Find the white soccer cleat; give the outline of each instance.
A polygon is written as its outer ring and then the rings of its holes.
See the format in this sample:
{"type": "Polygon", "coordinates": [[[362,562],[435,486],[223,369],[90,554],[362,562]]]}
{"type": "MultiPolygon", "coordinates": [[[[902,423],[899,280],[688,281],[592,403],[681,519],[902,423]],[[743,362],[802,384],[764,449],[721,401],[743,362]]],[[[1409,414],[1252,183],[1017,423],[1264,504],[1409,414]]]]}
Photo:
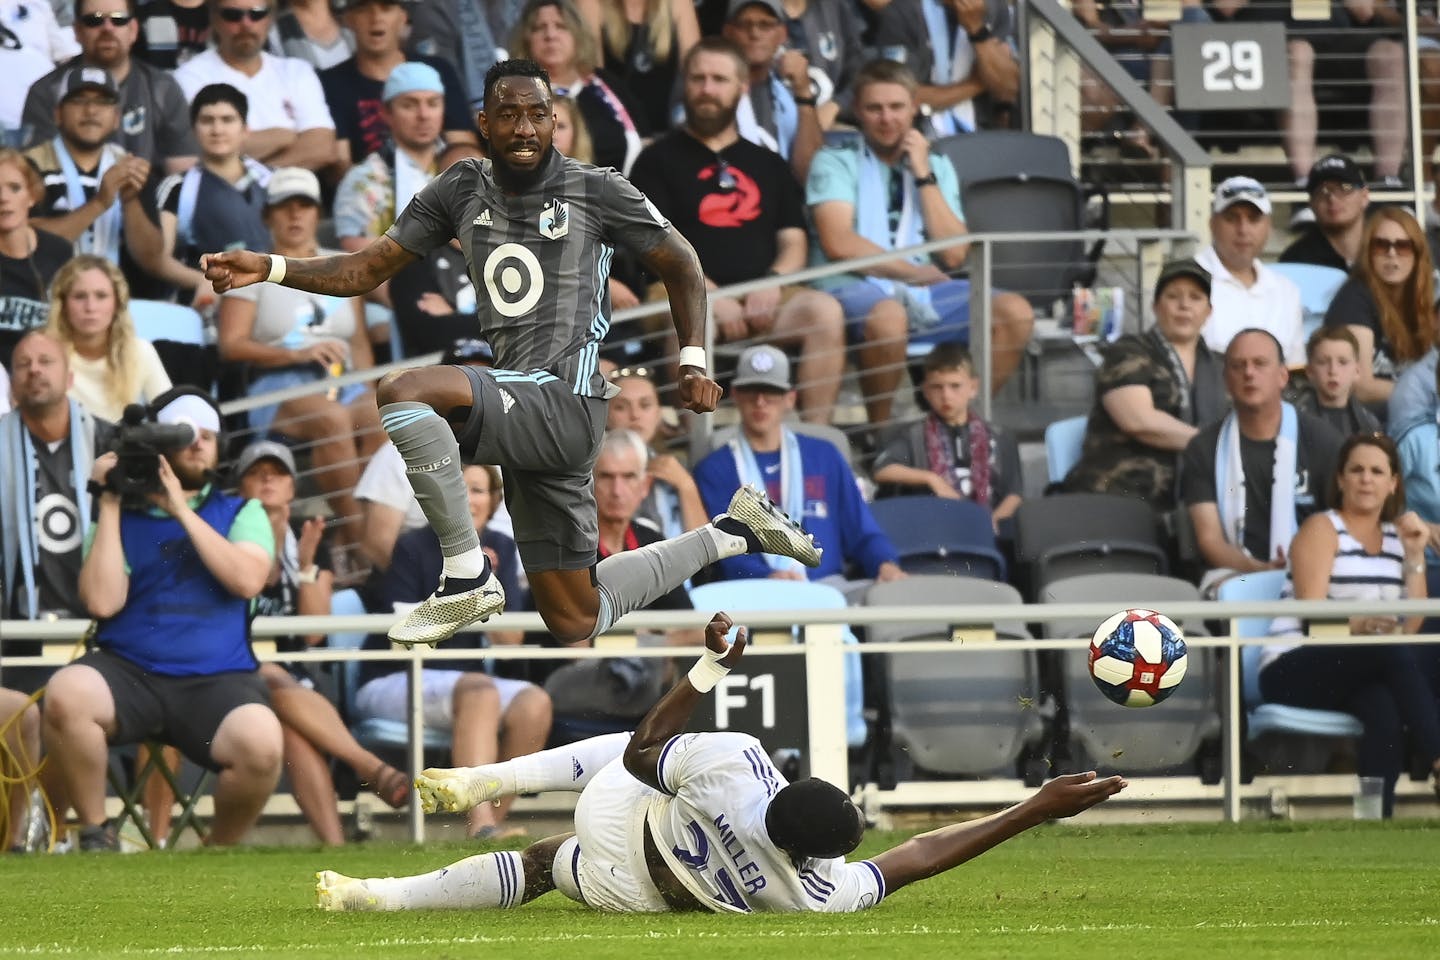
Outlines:
{"type": "Polygon", "coordinates": [[[815,545],[813,537],[804,531],[800,524],[782,511],[757,487],[747,484],[741,486],[733,496],[725,515],[741,523],[748,529],[763,552],[793,558],[808,567],[818,567],[821,561],[822,550],[815,545]]]}
{"type": "Polygon", "coordinates": [[[488,772],[487,767],[428,768],[416,778],[414,785],[420,797],[423,811],[431,815],[437,811],[458,812],[467,811],[487,801],[499,801],[505,794],[501,779],[488,772]]]}
{"type": "Polygon", "coordinates": [[[325,870],[316,873],[317,906],[322,910],[333,912],[375,911],[383,909],[378,898],[369,892],[364,880],[345,876],[333,871],[325,870]]]}
{"type": "Polygon", "coordinates": [[[408,647],[417,644],[435,645],[449,638],[461,628],[477,621],[483,622],[504,609],[505,595],[503,587],[492,569],[485,578],[459,580],[442,576],[438,590],[410,611],[390,629],[388,636],[394,642],[408,647]]]}

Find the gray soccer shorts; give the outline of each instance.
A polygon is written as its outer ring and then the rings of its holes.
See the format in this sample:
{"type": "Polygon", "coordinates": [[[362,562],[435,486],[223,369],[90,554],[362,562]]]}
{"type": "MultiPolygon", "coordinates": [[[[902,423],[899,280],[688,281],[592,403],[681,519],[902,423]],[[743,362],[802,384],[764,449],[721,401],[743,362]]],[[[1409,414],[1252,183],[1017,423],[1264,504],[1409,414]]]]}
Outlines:
{"type": "Polygon", "coordinates": [[[457,441],[466,463],[497,465],[502,468],[505,500],[513,521],[515,540],[526,570],[586,569],[595,564],[598,534],[592,472],[606,425],[606,400],[576,395],[567,383],[551,374],[462,366],[472,386],[473,410],[457,441]]]}

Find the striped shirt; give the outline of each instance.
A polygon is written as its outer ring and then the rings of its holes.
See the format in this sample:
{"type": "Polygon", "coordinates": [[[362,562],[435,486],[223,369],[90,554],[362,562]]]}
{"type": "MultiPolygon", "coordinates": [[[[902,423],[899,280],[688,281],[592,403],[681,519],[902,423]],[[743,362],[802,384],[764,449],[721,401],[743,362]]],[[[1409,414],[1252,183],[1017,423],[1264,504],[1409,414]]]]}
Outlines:
{"type": "MultiPolygon", "coordinates": [[[[1393,522],[1381,524],[1382,541],[1379,553],[1371,553],[1348,532],[1338,511],[1330,510],[1324,514],[1330,520],[1338,535],[1337,553],[1331,571],[1327,600],[1398,600],[1404,596],[1403,549],[1393,522]]],[[[1273,621],[1269,632],[1272,636],[1303,637],[1303,627],[1298,618],[1281,616],[1273,621]]],[[[1260,660],[1260,670],[1300,643],[1266,645],[1260,660]]],[[[1282,599],[1294,599],[1293,571],[1287,571],[1286,584],[1282,591],[1282,599]]]]}
{"type": "Polygon", "coordinates": [[[454,164],[419,191],[385,234],[407,250],[421,256],[457,237],[477,293],[478,335],[493,345],[498,369],[526,372],[545,371],[567,382],[576,394],[603,398],[607,385],[598,368],[599,346],[610,327],[611,306],[608,289],[611,260],[617,246],[642,255],[670,234],[670,224],[638,190],[613,169],[586,165],[551,151],[535,185],[519,195],[507,195],[493,177],[491,161],[468,159],[454,164]]]}

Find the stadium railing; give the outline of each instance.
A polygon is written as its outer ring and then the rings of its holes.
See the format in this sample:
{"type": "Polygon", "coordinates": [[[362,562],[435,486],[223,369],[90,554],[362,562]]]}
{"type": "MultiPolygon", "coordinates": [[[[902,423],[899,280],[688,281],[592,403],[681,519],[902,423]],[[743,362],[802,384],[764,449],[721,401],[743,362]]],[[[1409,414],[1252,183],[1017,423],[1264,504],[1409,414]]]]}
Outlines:
{"type": "MultiPolygon", "coordinates": [[[[844,654],[858,651],[863,657],[893,653],[960,652],[991,649],[994,633],[967,628],[950,641],[842,645],[842,627],[876,623],[939,622],[972,625],[1000,621],[1049,622],[1078,619],[1098,624],[1115,612],[1113,602],[1032,605],[971,605],[911,607],[852,607],[844,610],[726,611],[737,622],[755,629],[802,627],[803,642],[792,645],[758,645],[746,650],[747,663],[770,656],[804,656],[807,703],[807,758],[811,774],[841,784],[849,784],[844,715],[844,654]]],[[[1243,800],[1267,798],[1272,787],[1288,784],[1292,795],[1313,785],[1314,778],[1260,777],[1242,785],[1240,768],[1242,744],[1241,647],[1268,643],[1267,638],[1197,637],[1187,638],[1190,646],[1214,648],[1225,652],[1221,687],[1223,752],[1222,780],[1218,786],[1203,786],[1196,777],[1135,778],[1121,802],[1169,800],[1218,804],[1224,821],[1240,821],[1243,800]]],[[[1173,603],[1164,612],[1173,619],[1218,620],[1286,614],[1321,624],[1357,615],[1434,616],[1440,613],[1440,600],[1410,600],[1394,602],[1270,601],[1173,603]]],[[[869,783],[858,792],[870,816],[905,806],[985,807],[1019,800],[1025,792],[1018,779],[903,784],[885,792],[869,783]]],[[[409,769],[421,769],[423,729],[421,671],[425,665],[472,656],[473,651],[443,648],[375,651],[316,650],[266,655],[267,659],[315,662],[378,660],[405,662],[410,685],[409,769]]],[[[343,631],[384,631],[395,620],[392,616],[257,618],[252,631],[257,638],[343,631]]],[[[580,649],[519,646],[490,648],[489,657],[520,660],[698,656],[702,648],[658,647],[580,649]]],[[[79,640],[89,627],[89,620],[5,621],[6,639],[79,640]]],[[[626,630],[696,627],[708,620],[712,611],[638,612],[625,617],[626,630]]],[[[1086,639],[1005,640],[1011,649],[1060,650],[1087,649],[1090,640],[1086,639]]],[[[507,612],[487,625],[487,629],[543,630],[538,614],[507,612]]],[[[426,823],[418,804],[409,805],[410,838],[423,841],[426,823]]],[[[53,657],[6,658],[14,666],[54,665],[66,661],[53,657]]],[[[1351,636],[1315,635],[1306,644],[1354,644],[1351,636]]],[[[1440,635],[1407,635],[1392,642],[1437,643],[1440,635]]],[[[1136,725],[1146,722],[1143,712],[1135,712],[1136,725]]]]}

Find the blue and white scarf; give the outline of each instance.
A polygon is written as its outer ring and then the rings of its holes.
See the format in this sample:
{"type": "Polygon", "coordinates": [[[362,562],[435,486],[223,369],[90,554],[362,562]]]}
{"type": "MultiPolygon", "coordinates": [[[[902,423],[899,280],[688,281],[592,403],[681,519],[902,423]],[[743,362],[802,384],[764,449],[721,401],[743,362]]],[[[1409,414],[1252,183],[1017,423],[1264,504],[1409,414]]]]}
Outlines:
{"type": "MultiPolygon", "coordinates": [[[[856,233],[885,250],[897,250],[924,243],[923,220],[912,172],[904,164],[900,169],[903,180],[903,200],[897,227],[892,232],[889,220],[890,168],[879,160],[866,145],[861,145],[858,160],[858,193],[856,205],[856,233]]],[[[904,305],[913,331],[924,330],[938,325],[939,321],[928,287],[907,285],[901,281],[866,275],[866,280],[904,305]]],[[[914,255],[908,260],[917,265],[929,262],[925,255],[914,255]]]]}
{"type": "MultiPolygon", "coordinates": [[[[118,197],[84,232],[76,243],[76,251],[104,257],[118,265],[122,219],[121,201],[118,197]]],[[[78,169],[62,139],[57,135],[51,142],[66,182],[66,194],[70,213],[79,210],[87,201],[78,169]]],[[[114,149],[107,143],[102,147],[98,170],[95,175],[97,193],[102,179],[115,162],[114,149]]]]}
{"type": "Polygon", "coordinates": [[[737,106],[736,123],[740,136],[746,140],[772,150],[788,160],[798,127],[798,108],[788,87],[772,72],[768,78],[773,120],[776,131],[773,135],[759,123],[749,93],[742,96],[737,106]]]}
{"type": "MultiPolygon", "coordinates": [[[[804,517],[804,469],[797,436],[791,429],[782,427],[780,466],[781,509],[798,522],[804,517]]],[[[734,458],[738,478],[742,484],[751,484],[761,490],[767,490],[767,485],[752,448],[742,431],[728,445],[734,458]]],[[[790,557],[765,554],[764,558],[773,571],[805,571],[802,564],[790,557]]]]}
{"type": "MultiPolygon", "coordinates": [[[[1295,407],[1283,402],[1280,431],[1275,440],[1274,464],[1271,483],[1270,526],[1270,557],[1254,558],[1268,562],[1274,559],[1277,549],[1283,549],[1288,557],[1290,544],[1296,532],[1295,484],[1298,444],[1298,417],[1295,407]]],[[[1243,550],[1246,501],[1246,486],[1240,447],[1240,435],[1236,415],[1232,410],[1223,421],[1217,445],[1215,476],[1218,509],[1223,532],[1228,542],[1243,550]]]]}
{"type": "MultiPolygon", "coordinates": [[[[963,27],[958,25],[951,37],[944,4],[939,0],[921,0],[922,11],[931,40],[932,62],[930,82],[937,86],[945,86],[957,83],[967,78],[974,66],[975,54],[963,27]]],[[[972,132],[977,128],[973,100],[967,100],[946,109],[934,112],[930,118],[936,137],[962,132],[972,132]]]]}
{"type": "MultiPolygon", "coordinates": [[[[4,587],[2,617],[8,613],[14,589],[23,581],[27,600],[27,619],[37,619],[39,601],[35,574],[39,559],[38,516],[35,511],[38,465],[31,435],[17,410],[0,418],[0,460],[7,466],[0,474],[0,553],[4,587]]],[[[70,410],[70,434],[67,442],[71,445],[75,499],[81,523],[87,522],[90,516],[90,499],[87,487],[94,460],[93,439],[94,424],[88,412],[74,399],[68,401],[70,410]]]]}

